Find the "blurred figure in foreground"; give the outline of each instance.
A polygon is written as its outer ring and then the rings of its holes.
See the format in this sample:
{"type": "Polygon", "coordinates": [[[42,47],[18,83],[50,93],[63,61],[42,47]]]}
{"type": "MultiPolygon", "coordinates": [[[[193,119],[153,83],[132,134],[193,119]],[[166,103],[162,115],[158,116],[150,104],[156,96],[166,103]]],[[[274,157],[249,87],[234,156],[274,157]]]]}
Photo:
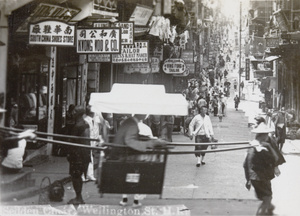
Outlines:
{"type": "MultiPolygon", "coordinates": [[[[141,137],[139,133],[141,127],[139,127],[140,122],[145,119],[146,115],[138,114],[130,117],[123,122],[119,128],[115,136],[114,143],[116,144],[128,146],[130,148],[122,148],[114,147],[109,151],[107,156],[107,160],[115,160],[122,161],[126,160],[137,161],[145,161],[145,152],[149,149],[157,147],[162,147],[166,146],[167,142],[163,140],[152,137],[152,133],[146,140],[144,135],[141,137]]],[[[139,207],[142,205],[139,201],[139,196],[135,194],[134,198],[133,207],[139,207]]],[[[128,202],[127,194],[126,196],[124,193],[122,201],[119,204],[122,206],[126,206],[128,202]]],[[[150,131],[149,128],[146,130],[150,131]]]]}
{"type": "Polygon", "coordinates": [[[251,131],[256,134],[255,139],[250,143],[253,147],[248,150],[246,158],[243,165],[245,172],[246,184],[245,186],[249,191],[252,185],[255,190],[256,195],[259,200],[263,200],[257,211],[257,215],[272,215],[275,207],[271,202],[272,198],[272,192],[271,181],[275,176],[280,174],[276,168],[277,158],[277,154],[269,142],[269,134],[275,131],[268,127],[265,123],[261,123],[251,131]]]}
{"type": "MultiPolygon", "coordinates": [[[[9,132],[10,134],[9,135],[5,137],[1,136],[1,173],[4,174],[9,174],[18,173],[23,167],[23,160],[26,156],[25,153],[26,143],[26,139],[28,139],[32,140],[36,138],[36,133],[35,135],[34,130],[27,130],[19,133],[13,132],[9,132]]],[[[21,126],[17,126],[16,128],[21,129],[25,129],[21,126]]]]}

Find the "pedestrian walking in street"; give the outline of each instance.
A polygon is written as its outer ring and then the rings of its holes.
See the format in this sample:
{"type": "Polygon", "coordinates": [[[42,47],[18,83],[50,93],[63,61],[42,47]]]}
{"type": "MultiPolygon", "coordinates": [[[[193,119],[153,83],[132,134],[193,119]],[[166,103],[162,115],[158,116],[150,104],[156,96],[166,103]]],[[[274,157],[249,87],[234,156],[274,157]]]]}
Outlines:
{"type": "Polygon", "coordinates": [[[242,88],[240,90],[242,94],[244,86],[244,82],[243,80],[240,84],[240,88],[242,88]]]}
{"type": "Polygon", "coordinates": [[[162,116],[161,122],[162,126],[161,137],[162,139],[168,141],[168,142],[172,142],[172,136],[173,130],[175,119],[176,118],[172,115],[167,115],[169,116],[162,116]]]}
{"type": "Polygon", "coordinates": [[[223,115],[222,108],[222,102],[220,97],[218,100],[218,112],[219,122],[222,122],[223,115]]]}
{"type": "Polygon", "coordinates": [[[255,190],[257,198],[262,201],[262,202],[257,211],[257,215],[272,215],[273,211],[275,207],[271,202],[272,198],[272,192],[271,181],[275,176],[276,158],[276,154],[268,142],[269,138],[268,134],[274,132],[271,128],[267,127],[266,123],[261,123],[251,131],[256,134],[255,139],[250,143],[253,147],[248,150],[246,158],[243,165],[245,172],[246,183],[245,185],[248,190],[253,186],[255,190]]]}
{"type": "Polygon", "coordinates": [[[234,90],[237,91],[237,87],[238,83],[236,79],[234,79],[233,86],[234,86],[234,90]]]}
{"type": "MultiPolygon", "coordinates": [[[[99,121],[96,119],[95,114],[96,113],[92,112],[91,107],[89,104],[86,108],[86,115],[84,119],[89,126],[90,136],[90,138],[95,139],[99,139],[100,136],[99,131],[99,121]]],[[[96,150],[92,150],[91,151],[91,161],[86,172],[86,175],[82,174],[82,179],[84,182],[89,181],[96,181],[96,179],[94,176],[94,156],[93,151],[96,155],[96,150]]],[[[96,141],[90,141],[90,146],[94,147],[99,146],[100,143],[96,141]]]]}
{"type": "MultiPolygon", "coordinates": [[[[207,107],[203,106],[199,108],[199,114],[196,115],[192,120],[189,126],[189,131],[190,139],[194,139],[192,138],[195,137],[195,143],[206,143],[212,141],[214,141],[214,134],[211,121],[209,116],[205,114],[208,112],[207,111],[207,107]]],[[[197,162],[196,167],[200,167],[200,165],[204,165],[205,163],[204,159],[205,157],[205,153],[196,153],[195,155],[197,159],[197,162]]],[[[196,145],[195,147],[195,151],[200,150],[206,150],[208,147],[208,145],[196,145]]]]}
{"type": "Polygon", "coordinates": [[[75,110],[75,106],[74,104],[70,104],[68,108],[68,110],[66,114],[66,129],[65,133],[69,135],[70,135],[73,128],[75,124],[75,116],[74,118],[75,110]]]}
{"type": "MultiPolygon", "coordinates": [[[[107,155],[107,160],[124,161],[124,160],[129,161],[139,161],[144,160],[145,153],[147,149],[152,148],[159,146],[161,147],[166,146],[167,142],[163,140],[155,138],[150,137],[147,139],[143,139],[146,137],[141,138],[139,134],[139,128],[138,124],[140,121],[145,119],[146,115],[135,115],[127,119],[120,125],[114,139],[114,143],[116,144],[128,146],[130,148],[121,148],[115,147],[111,148],[107,155]]],[[[142,205],[139,201],[139,195],[135,195],[134,198],[133,207],[139,207],[142,205]]],[[[126,206],[128,203],[128,198],[126,194],[124,194],[122,199],[119,204],[122,206],[126,206]]]]}
{"type": "Polygon", "coordinates": [[[285,109],[283,106],[280,111],[278,111],[276,115],[274,117],[275,130],[275,134],[278,146],[281,152],[283,147],[283,146],[285,142],[286,136],[286,114],[285,109]]]}
{"type": "Polygon", "coordinates": [[[234,100],[235,108],[237,112],[238,110],[238,108],[240,101],[239,97],[236,93],[234,100]]]}
{"type": "Polygon", "coordinates": [[[211,101],[211,105],[213,110],[214,116],[217,116],[218,112],[218,97],[217,99],[218,94],[215,93],[213,99],[211,101]]]}
{"type": "MultiPolygon", "coordinates": [[[[82,197],[82,187],[83,183],[82,178],[82,174],[86,174],[88,166],[91,161],[91,156],[90,149],[77,147],[71,146],[73,147],[69,147],[68,152],[67,158],[70,164],[70,168],[69,171],[71,176],[73,187],[77,196],[71,200],[67,203],[70,204],[77,205],[85,203],[82,197]]],[[[84,121],[85,109],[81,106],[76,106],[74,115],[75,117],[75,124],[72,131],[71,135],[75,136],[79,136],[85,138],[89,138],[90,134],[89,125],[84,121]]],[[[91,141],[84,139],[77,140],[73,140],[74,143],[83,144],[89,146],[91,141]]]]}

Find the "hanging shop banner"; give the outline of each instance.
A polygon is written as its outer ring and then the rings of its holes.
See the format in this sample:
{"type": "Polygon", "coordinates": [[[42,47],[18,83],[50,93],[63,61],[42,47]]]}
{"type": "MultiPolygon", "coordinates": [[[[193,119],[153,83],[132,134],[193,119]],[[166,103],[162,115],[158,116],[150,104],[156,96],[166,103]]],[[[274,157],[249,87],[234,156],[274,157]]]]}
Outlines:
{"type": "Polygon", "coordinates": [[[163,71],[168,74],[181,74],[185,72],[186,68],[186,67],[185,63],[183,59],[168,59],[164,61],[163,67],[163,71]]]}
{"type": "Polygon", "coordinates": [[[90,63],[94,63],[109,62],[111,61],[111,55],[109,54],[88,54],[87,61],[90,63]]]}
{"type": "Polygon", "coordinates": [[[134,23],[132,22],[117,22],[113,24],[115,25],[113,26],[121,28],[121,44],[133,44],[134,40],[134,23]]]}
{"type": "Polygon", "coordinates": [[[63,46],[74,46],[75,40],[75,27],[76,26],[65,23],[57,21],[45,21],[37,23],[33,24],[30,24],[29,29],[29,44],[34,45],[42,45],[63,46]]]}
{"type": "Polygon", "coordinates": [[[77,29],[77,35],[76,33],[77,39],[76,43],[77,49],[77,53],[83,54],[92,53],[110,54],[115,53],[120,53],[121,51],[121,44],[120,46],[121,38],[121,29],[119,28],[108,28],[98,29],[94,28],[92,29],[77,29]]]}
{"type": "Polygon", "coordinates": [[[148,63],[149,61],[149,42],[147,41],[135,41],[133,45],[122,45],[121,53],[119,54],[113,54],[112,57],[112,63],[148,63]]]}
{"type": "Polygon", "coordinates": [[[154,10],[153,9],[153,8],[143,5],[137,5],[134,10],[129,20],[129,21],[133,21],[136,26],[146,26],[146,25],[151,17],[154,10]]]}

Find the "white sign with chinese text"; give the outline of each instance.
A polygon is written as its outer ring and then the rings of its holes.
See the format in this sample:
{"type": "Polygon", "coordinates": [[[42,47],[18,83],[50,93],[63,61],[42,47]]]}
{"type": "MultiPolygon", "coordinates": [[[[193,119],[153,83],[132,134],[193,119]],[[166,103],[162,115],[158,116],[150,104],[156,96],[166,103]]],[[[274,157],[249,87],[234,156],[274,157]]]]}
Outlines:
{"type": "Polygon", "coordinates": [[[121,53],[119,54],[113,54],[112,57],[112,63],[147,63],[149,60],[149,49],[148,41],[135,41],[133,45],[122,45],[121,53]]]}
{"type": "Polygon", "coordinates": [[[77,29],[77,35],[76,33],[77,38],[76,45],[77,49],[77,53],[85,54],[88,53],[95,53],[110,54],[115,53],[113,54],[120,53],[121,51],[121,29],[119,28],[108,28],[98,29],[95,28],[91,29],[77,29]]]}
{"type": "Polygon", "coordinates": [[[34,45],[42,45],[63,46],[74,46],[75,38],[75,26],[63,22],[55,21],[46,21],[37,23],[33,24],[30,24],[29,31],[29,44],[34,45]]]}

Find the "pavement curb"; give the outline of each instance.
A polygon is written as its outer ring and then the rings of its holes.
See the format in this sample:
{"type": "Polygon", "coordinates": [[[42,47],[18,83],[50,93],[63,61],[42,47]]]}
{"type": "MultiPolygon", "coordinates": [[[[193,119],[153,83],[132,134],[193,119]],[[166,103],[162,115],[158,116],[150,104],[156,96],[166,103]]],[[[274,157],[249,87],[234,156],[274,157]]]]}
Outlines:
{"type": "MultiPolygon", "coordinates": [[[[43,188],[42,188],[35,186],[31,188],[23,190],[24,191],[17,191],[13,193],[5,194],[1,194],[1,201],[5,201],[6,202],[10,201],[19,200],[32,197],[40,194],[48,190],[50,187],[55,181],[48,186],[43,188]]],[[[72,181],[70,176],[59,180],[55,180],[60,182],[64,185],[72,181]]]]}

